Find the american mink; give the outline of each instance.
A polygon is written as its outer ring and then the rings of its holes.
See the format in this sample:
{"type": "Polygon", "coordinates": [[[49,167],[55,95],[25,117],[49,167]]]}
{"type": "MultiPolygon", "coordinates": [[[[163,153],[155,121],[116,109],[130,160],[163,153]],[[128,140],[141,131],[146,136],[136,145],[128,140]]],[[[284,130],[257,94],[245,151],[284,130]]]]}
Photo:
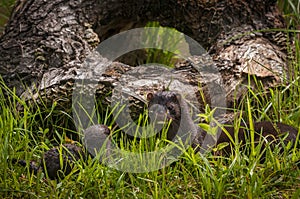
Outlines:
{"type": "MultiPolygon", "coordinates": [[[[36,174],[40,171],[44,172],[42,173],[47,173],[50,179],[56,179],[63,178],[64,176],[69,174],[72,170],[74,166],[74,162],[78,160],[85,155],[82,149],[82,148],[74,144],[64,144],[61,146],[52,148],[44,153],[40,162],[38,166],[35,161],[30,161],[29,166],[30,171],[36,174]],[[61,151],[61,156],[63,161],[61,165],[60,154],[60,149],[61,151]]],[[[22,166],[26,166],[26,161],[24,160],[15,160],[14,158],[13,162],[17,162],[18,163],[22,166]]]]}
{"type": "Polygon", "coordinates": [[[189,134],[193,140],[197,133],[197,128],[194,123],[190,115],[189,109],[184,99],[182,99],[181,95],[175,92],[167,91],[162,91],[155,93],[148,93],[147,97],[148,103],[148,109],[150,120],[153,119],[159,122],[166,123],[170,122],[167,134],[167,140],[173,140],[178,134],[181,138],[189,134]]]}
{"type": "Polygon", "coordinates": [[[109,128],[105,125],[97,124],[98,125],[93,125],[84,130],[84,145],[88,151],[91,156],[94,157],[98,154],[97,153],[101,152],[100,157],[101,162],[103,160],[108,161],[108,159],[111,154],[111,149],[114,147],[111,142],[111,137],[109,137],[109,136],[111,132],[109,128]],[[101,148],[104,144],[105,148],[106,149],[101,149],[101,148]],[[104,150],[102,151],[99,150],[104,150]]]}
{"type": "MultiPolygon", "coordinates": [[[[180,125],[185,125],[185,129],[192,129],[194,136],[193,147],[196,148],[196,151],[200,149],[202,144],[207,133],[202,129],[198,128],[198,127],[193,121],[189,113],[189,109],[187,105],[184,101],[179,94],[169,91],[162,91],[154,94],[150,93],[147,97],[149,102],[149,107],[156,106],[156,117],[160,118],[164,118],[167,120],[171,120],[171,124],[168,130],[167,135],[167,139],[172,140],[176,135],[180,125]]],[[[286,144],[290,141],[295,142],[298,132],[298,130],[291,126],[281,123],[274,123],[267,121],[261,122],[254,122],[255,138],[255,142],[259,141],[263,136],[268,142],[274,141],[272,144],[278,143],[280,138],[281,138],[288,133],[288,136],[283,141],[284,144],[286,144]]],[[[250,139],[250,134],[247,130],[245,125],[241,124],[238,134],[238,140],[245,144],[246,138],[250,139]]],[[[222,131],[215,145],[226,142],[230,144],[230,140],[226,134],[222,131]]],[[[232,126],[228,126],[228,124],[223,124],[225,128],[234,140],[234,129],[232,126]]],[[[223,149],[227,154],[230,153],[231,148],[230,145],[223,149]]]]}
{"type": "MultiPolygon", "coordinates": [[[[61,147],[61,151],[63,163],[61,167],[60,160],[60,148],[56,147],[52,148],[44,153],[42,159],[38,165],[35,161],[30,161],[29,166],[30,171],[36,174],[40,171],[47,173],[50,179],[61,179],[72,171],[75,161],[76,161],[82,158],[85,159],[87,156],[84,149],[74,144],[63,144],[61,147]]],[[[110,134],[109,128],[105,125],[94,125],[84,130],[85,137],[84,138],[85,147],[86,147],[92,157],[95,157],[94,149],[95,150],[99,151],[99,146],[103,146],[102,145],[106,139],[110,134]]],[[[106,158],[109,154],[111,141],[109,138],[106,144],[106,158]]],[[[18,163],[22,166],[26,166],[26,160],[17,160],[13,159],[13,163],[18,163]]]]}
{"type": "MultiPolygon", "coordinates": [[[[178,133],[179,132],[184,133],[189,132],[195,142],[191,144],[195,148],[202,144],[205,136],[206,132],[198,127],[194,122],[190,114],[189,108],[180,95],[175,92],[167,91],[162,91],[155,93],[150,93],[147,95],[150,119],[166,122],[170,121],[170,125],[168,129],[167,136],[167,140],[173,140],[178,133]]],[[[55,147],[45,152],[39,166],[32,160],[29,165],[32,172],[36,173],[41,170],[48,173],[49,179],[57,179],[69,174],[73,167],[73,163],[80,158],[85,156],[83,149],[73,144],[64,144],[62,150],[63,168],[60,164],[60,157],[59,148],[55,147]],[[61,175],[63,171],[64,175],[61,175]]],[[[255,141],[262,139],[262,135],[267,141],[274,143],[278,143],[280,138],[287,133],[289,134],[283,142],[285,145],[290,141],[295,142],[298,132],[298,130],[291,126],[281,123],[273,123],[268,121],[254,122],[255,137],[255,141]]],[[[99,150],[96,146],[101,146],[109,135],[111,131],[104,125],[93,125],[85,130],[85,137],[84,142],[93,157],[96,156],[90,150],[94,149],[99,150]]],[[[238,133],[238,139],[244,143],[247,138],[250,139],[249,131],[247,131],[246,125],[241,124],[238,133]]],[[[230,144],[230,140],[225,133],[222,131],[217,141],[216,145],[226,142],[230,144]]],[[[234,140],[234,127],[223,124],[225,128],[234,140]]],[[[109,138],[106,148],[106,156],[110,155],[111,141],[109,138]]],[[[231,152],[231,147],[229,145],[222,150],[227,154],[231,152]]],[[[26,167],[26,162],[23,160],[13,160],[26,167]]],[[[185,137],[179,133],[180,138],[185,137]]]]}
{"type": "MultiPolygon", "coordinates": [[[[279,122],[273,123],[269,121],[263,121],[261,122],[255,122],[253,123],[254,127],[254,135],[255,147],[261,139],[262,143],[263,142],[262,148],[266,147],[266,142],[270,143],[272,148],[275,144],[279,144],[281,140],[284,145],[289,144],[287,143],[291,141],[294,144],[298,144],[293,142],[295,142],[297,137],[298,131],[297,129],[289,125],[284,124],[279,122]],[[286,136],[285,140],[283,138],[286,136]]],[[[241,124],[238,130],[238,138],[239,142],[242,142],[242,144],[246,142],[246,140],[250,140],[250,135],[249,124],[241,124]]],[[[227,135],[222,130],[222,132],[216,143],[217,145],[221,143],[227,142],[229,143],[231,142],[227,135]]],[[[224,124],[224,126],[225,130],[229,133],[232,138],[234,139],[234,128],[232,125],[224,124]]],[[[230,153],[231,149],[230,145],[228,145],[223,150],[226,154],[230,153]]]]}

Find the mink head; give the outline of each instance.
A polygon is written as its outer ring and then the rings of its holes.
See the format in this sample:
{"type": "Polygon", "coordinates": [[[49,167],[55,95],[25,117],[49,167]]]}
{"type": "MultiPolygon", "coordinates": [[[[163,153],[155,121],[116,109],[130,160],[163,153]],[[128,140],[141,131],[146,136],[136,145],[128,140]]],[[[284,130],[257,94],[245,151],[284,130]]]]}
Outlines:
{"type": "Polygon", "coordinates": [[[64,176],[69,174],[74,166],[74,162],[84,156],[84,153],[81,147],[77,146],[73,144],[64,144],[62,147],[61,155],[60,153],[60,149],[58,148],[53,148],[44,153],[43,158],[41,162],[42,169],[47,172],[50,179],[54,179],[63,178],[64,176]],[[61,157],[63,161],[62,163],[61,161],[61,157]]]}
{"type": "Polygon", "coordinates": [[[181,114],[180,99],[180,95],[174,92],[168,91],[163,91],[152,94],[154,93],[149,93],[147,96],[148,104],[148,108],[150,120],[152,122],[156,122],[159,124],[163,124],[161,123],[167,124],[171,121],[169,128],[167,136],[168,140],[172,140],[176,134],[179,126],[180,124],[181,114]]]}

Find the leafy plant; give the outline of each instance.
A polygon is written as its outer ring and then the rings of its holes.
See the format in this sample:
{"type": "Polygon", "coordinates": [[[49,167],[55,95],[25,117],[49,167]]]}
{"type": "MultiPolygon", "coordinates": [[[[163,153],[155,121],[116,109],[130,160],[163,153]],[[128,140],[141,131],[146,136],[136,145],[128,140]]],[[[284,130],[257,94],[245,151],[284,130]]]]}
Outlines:
{"type": "Polygon", "coordinates": [[[1,0],[0,3],[0,36],[3,31],[4,31],[4,27],[9,18],[12,8],[13,4],[14,6],[15,0],[1,0]]]}
{"type": "Polygon", "coordinates": [[[148,27],[155,27],[155,29],[153,29],[147,32],[146,38],[144,38],[145,43],[151,43],[156,42],[156,44],[157,48],[153,49],[146,49],[147,58],[146,63],[159,63],[169,67],[174,68],[175,64],[179,57],[176,55],[180,53],[180,46],[184,45],[184,41],[178,34],[179,32],[174,28],[168,28],[167,32],[158,22],[157,22],[153,21],[154,22],[150,22],[145,26],[148,27]],[[164,50],[167,46],[170,51],[168,51],[164,50]]]}

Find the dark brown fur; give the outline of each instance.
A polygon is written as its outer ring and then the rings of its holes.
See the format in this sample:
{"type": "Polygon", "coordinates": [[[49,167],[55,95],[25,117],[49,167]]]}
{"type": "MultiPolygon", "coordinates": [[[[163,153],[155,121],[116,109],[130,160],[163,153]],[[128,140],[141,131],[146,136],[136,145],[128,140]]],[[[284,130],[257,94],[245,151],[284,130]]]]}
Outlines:
{"type": "MultiPolygon", "coordinates": [[[[174,92],[167,91],[157,92],[158,93],[148,95],[149,107],[150,107],[156,104],[162,105],[166,111],[158,111],[157,115],[158,114],[165,114],[164,117],[168,120],[173,119],[169,129],[167,139],[172,140],[177,133],[180,125],[185,125],[187,129],[194,127],[194,129],[198,129],[197,136],[193,136],[198,140],[193,143],[193,147],[200,149],[203,142],[203,140],[207,133],[201,129],[197,128],[194,123],[189,114],[188,108],[179,95],[174,92]],[[183,118],[182,113],[185,113],[183,118]]],[[[257,146],[258,141],[264,139],[270,143],[272,142],[271,146],[280,142],[280,139],[284,137],[288,133],[287,137],[283,140],[282,140],[285,145],[290,141],[295,143],[298,132],[297,128],[281,123],[274,123],[267,121],[262,122],[255,122],[254,125],[255,136],[254,137],[255,143],[257,146]]],[[[245,143],[247,139],[250,140],[250,134],[247,126],[242,124],[241,124],[239,128],[238,135],[239,142],[245,143]]],[[[227,135],[223,131],[218,139],[216,145],[226,142],[229,143],[231,142],[227,135]]],[[[225,128],[234,140],[234,126],[227,124],[223,124],[225,128]]],[[[231,146],[229,145],[222,150],[227,154],[231,152],[231,146]]],[[[265,144],[267,143],[263,144],[263,148],[267,145],[265,144]]]]}
{"type": "Polygon", "coordinates": [[[74,162],[80,159],[83,154],[84,154],[81,147],[77,146],[74,144],[64,144],[61,148],[62,152],[61,155],[63,161],[61,165],[60,160],[60,148],[53,148],[45,152],[40,166],[46,174],[46,171],[50,179],[54,179],[63,178],[64,176],[69,174],[72,170],[74,166],[74,162]]]}
{"type": "MultiPolygon", "coordinates": [[[[41,161],[39,165],[37,165],[34,161],[30,161],[29,166],[30,171],[36,174],[40,171],[44,172],[46,174],[47,172],[48,177],[53,180],[53,179],[57,179],[62,178],[66,175],[68,175],[72,170],[74,166],[75,161],[80,159],[84,154],[84,153],[81,147],[77,146],[74,144],[65,144],[60,147],[62,148],[56,147],[52,148],[44,153],[41,161]],[[62,163],[61,165],[60,155],[61,154],[62,159],[62,163]],[[60,154],[60,150],[62,151],[60,154]]],[[[26,161],[24,160],[13,160],[13,162],[17,162],[21,165],[26,167],[26,161]]]]}
{"type": "MultiPolygon", "coordinates": [[[[30,171],[36,174],[40,171],[48,175],[49,179],[62,179],[71,172],[74,166],[75,161],[79,160],[79,159],[87,157],[85,151],[80,147],[74,144],[64,144],[59,147],[54,147],[47,151],[43,154],[42,159],[38,165],[35,161],[29,161],[29,167],[30,171]]],[[[110,134],[109,128],[105,125],[93,125],[85,130],[85,145],[87,148],[87,150],[95,150],[89,147],[96,146],[101,146],[105,140],[110,134]]],[[[13,159],[13,163],[17,163],[25,167],[27,164],[25,160],[19,160],[13,159]]],[[[106,157],[109,156],[111,142],[109,139],[107,145],[106,157]]],[[[94,157],[95,154],[92,153],[90,154],[94,157]]],[[[98,150],[100,148],[95,148],[98,150]]]]}
{"type": "Polygon", "coordinates": [[[154,114],[156,119],[161,121],[165,120],[167,122],[170,120],[172,120],[168,130],[167,137],[168,140],[172,140],[176,135],[179,128],[180,123],[181,119],[181,109],[179,105],[179,102],[175,93],[171,92],[159,92],[154,94],[150,93],[147,96],[147,100],[149,101],[148,106],[149,115],[154,114]]]}
{"type": "MultiPolygon", "coordinates": [[[[289,125],[284,124],[279,122],[275,123],[273,123],[269,121],[264,121],[260,122],[255,122],[253,123],[254,127],[254,132],[255,130],[254,137],[255,145],[257,145],[261,140],[263,143],[263,148],[269,143],[271,147],[281,142],[279,141],[282,141],[283,145],[283,147],[290,142],[294,143],[295,142],[297,137],[298,131],[297,129],[289,125]],[[284,139],[283,139],[286,135],[288,136],[284,139]]],[[[238,138],[239,142],[242,142],[242,144],[246,143],[246,140],[250,140],[250,135],[249,124],[245,125],[246,124],[241,124],[238,130],[238,138]]],[[[223,131],[217,141],[217,145],[226,142],[231,143],[231,142],[228,136],[223,131]]],[[[234,141],[234,129],[233,125],[224,124],[224,127],[233,139],[234,141]]],[[[230,153],[231,151],[231,146],[229,145],[222,150],[226,153],[230,153]]]]}
{"type": "Polygon", "coordinates": [[[186,138],[185,135],[191,135],[193,139],[197,133],[197,129],[191,118],[190,114],[189,109],[183,98],[177,93],[169,91],[161,91],[163,92],[151,93],[147,94],[148,104],[148,109],[153,110],[150,114],[154,114],[156,118],[162,121],[163,119],[167,124],[171,120],[170,126],[169,126],[167,134],[167,140],[173,140],[176,135],[180,136],[183,140],[186,138]]]}

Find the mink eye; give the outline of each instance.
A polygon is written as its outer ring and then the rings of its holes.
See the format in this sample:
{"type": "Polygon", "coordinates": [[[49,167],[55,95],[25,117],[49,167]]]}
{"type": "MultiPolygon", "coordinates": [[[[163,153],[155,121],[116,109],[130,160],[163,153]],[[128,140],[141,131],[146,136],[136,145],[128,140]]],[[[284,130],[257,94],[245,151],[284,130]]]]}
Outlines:
{"type": "Polygon", "coordinates": [[[168,105],[167,103],[167,108],[172,115],[176,115],[176,109],[174,104],[170,103],[168,105]]]}

